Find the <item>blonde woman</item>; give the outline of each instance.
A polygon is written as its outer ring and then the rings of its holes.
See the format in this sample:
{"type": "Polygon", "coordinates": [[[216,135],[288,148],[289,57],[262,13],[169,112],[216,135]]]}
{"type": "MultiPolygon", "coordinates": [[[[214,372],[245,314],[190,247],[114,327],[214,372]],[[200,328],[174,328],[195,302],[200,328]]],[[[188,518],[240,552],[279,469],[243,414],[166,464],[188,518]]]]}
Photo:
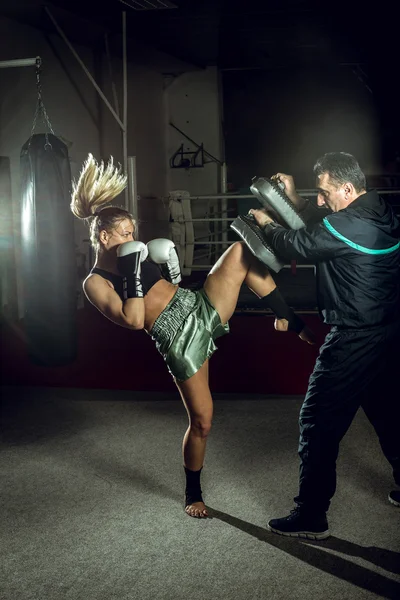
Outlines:
{"type": "Polygon", "coordinates": [[[135,330],[144,329],[155,341],[177,386],[188,415],[189,424],[183,440],[183,459],[186,478],[185,511],[192,517],[203,518],[208,516],[200,485],[200,476],[204,461],[207,437],[210,431],[213,413],[213,403],[208,382],[208,360],[216,349],[215,339],[229,332],[228,322],[235,309],[243,281],[261,300],[261,304],[270,307],[277,316],[275,327],[280,330],[293,329],[306,342],[313,343],[312,334],[284,301],[267,269],[239,241],[229,247],[211,270],[202,289],[195,292],[178,286],[180,279],[179,261],[173,242],[165,239],[154,239],[146,245],[135,239],[135,221],[125,209],[108,205],[126,186],[126,176],[115,166],[111,157],[107,165],[98,164],[90,153],[73,188],[71,210],[79,219],[90,219],[90,239],[96,253],[95,264],[83,284],[85,294],[90,302],[109,319],[118,325],[135,330]]]}

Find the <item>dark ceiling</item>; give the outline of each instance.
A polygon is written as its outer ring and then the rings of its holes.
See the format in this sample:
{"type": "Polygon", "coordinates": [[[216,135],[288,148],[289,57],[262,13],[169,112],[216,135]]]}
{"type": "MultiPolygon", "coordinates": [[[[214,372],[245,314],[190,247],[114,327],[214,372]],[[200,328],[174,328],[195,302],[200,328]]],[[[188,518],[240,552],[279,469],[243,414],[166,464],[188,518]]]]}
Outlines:
{"type": "Polygon", "coordinates": [[[398,68],[398,27],[394,1],[382,0],[369,8],[352,0],[331,2],[316,0],[175,0],[78,0],[52,0],[46,3],[38,0],[1,0],[0,14],[31,24],[49,33],[54,31],[54,25],[43,7],[46,6],[71,41],[90,45],[103,44],[105,31],[115,39],[121,35],[122,12],[126,11],[128,39],[130,43],[141,42],[154,49],[163,51],[198,68],[216,64],[222,69],[269,69],[334,64],[355,64],[365,72],[398,68]]]}
{"type": "MultiPolygon", "coordinates": [[[[383,0],[369,6],[356,0],[335,0],[327,3],[322,0],[53,0],[45,3],[41,0],[1,0],[0,14],[34,26],[42,30],[51,44],[48,34],[57,34],[58,26],[73,45],[82,44],[103,52],[107,43],[111,53],[122,56],[122,13],[126,14],[127,48],[128,61],[155,66],[163,72],[173,76],[187,70],[204,68],[209,65],[217,65],[224,73],[224,84],[235,80],[235,73],[240,71],[242,80],[246,72],[263,71],[267,73],[278,70],[327,69],[339,66],[351,70],[373,95],[387,129],[400,129],[397,93],[399,66],[399,26],[397,16],[398,0],[383,0]]],[[[0,59],[21,58],[18,56],[5,56],[0,59]]]]}

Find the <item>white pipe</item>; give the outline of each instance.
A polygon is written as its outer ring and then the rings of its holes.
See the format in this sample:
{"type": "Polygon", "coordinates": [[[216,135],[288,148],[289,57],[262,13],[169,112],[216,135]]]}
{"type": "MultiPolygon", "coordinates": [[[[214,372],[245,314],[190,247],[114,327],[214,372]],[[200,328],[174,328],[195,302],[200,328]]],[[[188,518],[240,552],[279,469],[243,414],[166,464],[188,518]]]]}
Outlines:
{"type": "MultiPolygon", "coordinates": [[[[227,194],[227,166],[225,161],[221,166],[221,191],[223,195],[227,194]]],[[[227,210],[228,206],[226,198],[221,198],[221,213],[222,217],[227,217],[227,210]]],[[[225,250],[228,246],[227,241],[228,243],[228,232],[225,228],[222,232],[222,240],[226,245],[222,248],[225,250]]]]}
{"type": "MultiPolygon", "coordinates": [[[[195,265],[187,266],[192,270],[206,270],[210,269],[215,265],[213,264],[193,264],[195,265]]],[[[314,265],[296,265],[296,269],[300,269],[313,268],[316,266],[314,265]]],[[[285,265],[284,264],[283,269],[291,269],[293,265],[285,265]]]]}
{"type": "MultiPolygon", "coordinates": [[[[123,154],[124,172],[128,173],[128,151],[127,128],[127,55],[126,49],[127,44],[126,37],[126,11],[122,11],[123,51],[123,129],[122,133],[123,139],[123,154]]],[[[129,184],[125,191],[125,207],[129,212],[129,184]]]]}
{"type": "Polygon", "coordinates": [[[0,68],[19,67],[36,66],[38,59],[40,62],[40,57],[34,57],[36,58],[17,59],[6,61],[0,61],[0,68]]]}
{"type": "Polygon", "coordinates": [[[104,37],[108,65],[111,84],[114,103],[114,108],[117,115],[120,116],[118,97],[115,83],[114,78],[112,62],[111,54],[110,52],[107,32],[104,37]]]}
{"type": "MultiPolygon", "coordinates": [[[[220,240],[218,241],[209,241],[205,240],[203,241],[199,241],[199,237],[198,240],[193,242],[189,242],[191,243],[186,245],[188,245],[192,244],[197,245],[223,245],[227,243],[225,242],[220,240]]],[[[229,243],[228,241],[228,246],[234,243],[234,242],[229,243]]]]}
{"type": "Polygon", "coordinates": [[[190,199],[193,200],[198,200],[196,199],[202,200],[207,199],[211,200],[215,200],[219,199],[226,198],[227,200],[232,199],[255,198],[255,196],[251,194],[249,195],[230,195],[217,194],[213,195],[207,195],[191,196],[190,199]]]}
{"type": "MultiPolygon", "coordinates": [[[[191,196],[191,200],[217,199],[226,198],[227,200],[244,199],[252,199],[257,198],[252,194],[225,194],[227,195],[220,194],[215,195],[203,195],[191,196]]],[[[381,190],[377,189],[377,194],[400,194],[400,189],[391,189],[381,190]]],[[[316,196],[319,194],[314,190],[297,190],[299,195],[316,196]]]]}
{"type": "Polygon", "coordinates": [[[399,194],[400,192],[400,190],[394,190],[390,189],[388,190],[377,190],[377,192],[379,195],[388,194],[399,194]]]}
{"type": "Polygon", "coordinates": [[[44,9],[53,23],[57,31],[62,38],[70,49],[72,53],[75,57],[90,80],[112,114],[123,131],[124,131],[124,125],[121,121],[102,91],[87,68],[59,26],[49,10],[45,5],[44,9]]]}
{"type": "Polygon", "coordinates": [[[136,160],[136,156],[128,156],[128,181],[129,199],[128,210],[133,217],[136,223],[135,230],[135,238],[139,240],[139,230],[138,213],[137,190],[137,183],[136,160]]]}
{"type": "Polygon", "coordinates": [[[183,223],[196,222],[220,222],[231,221],[235,220],[236,217],[224,218],[205,218],[185,219],[184,217],[180,217],[182,218],[173,219],[173,222],[183,223]]]}

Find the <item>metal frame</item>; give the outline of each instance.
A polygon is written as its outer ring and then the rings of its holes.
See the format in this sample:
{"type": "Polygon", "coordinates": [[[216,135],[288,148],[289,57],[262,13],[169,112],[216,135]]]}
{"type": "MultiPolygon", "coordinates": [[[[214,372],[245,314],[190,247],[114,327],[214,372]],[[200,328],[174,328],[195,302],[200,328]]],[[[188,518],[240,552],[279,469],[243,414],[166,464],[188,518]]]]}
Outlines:
{"type": "Polygon", "coordinates": [[[191,151],[185,151],[183,142],[170,159],[170,168],[178,169],[182,169],[203,168],[205,163],[204,158],[204,151],[203,144],[200,145],[197,150],[191,151]],[[179,164],[176,164],[176,159],[177,157],[181,158],[179,164]],[[200,163],[198,163],[198,156],[200,156],[200,163]],[[189,158],[183,158],[185,157],[191,157],[189,158]]]}
{"type": "Polygon", "coordinates": [[[0,68],[18,67],[35,66],[37,65],[37,61],[41,61],[41,58],[38,56],[34,58],[18,59],[17,59],[5,61],[0,61],[0,68]]]}
{"type": "Polygon", "coordinates": [[[126,5],[133,9],[138,11],[157,10],[176,9],[177,7],[176,5],[169,1],[166,2],[162,0],[119,0],[121,3],[126,5]]]}
{"type": "Polygon", "coordinates": [[[120,127],[122,134],[123,158],[123,165],[124,171],[128,176],[128,185],[125,192],[125,208],[132,214],[137,214],[137,194],[133,195],[132,191],[136,191],[136,170],[130,173],[129,169],[132,168],[134,163],[128,160],[128,137],[127,115],[128,105],[127,82],[127,39],[126,16],[126,11],[122,11],[122,27],[123,49],[123,116],[122,121],[95,80],[86,66],[61,28],[47,6],[44,9],[52,22],[57,32],[64,41],[82,68],[96,90],[120,127]]]}
{"type": "Polygon", "coordinates": [[[137,181],[136,156],[128,156],[128,187],[132,201],[129,213],[130,212],[135,222],[135,238],[138,239],[139,237],[139,229],[138,208],[138,204],[137,200],[138,196],[137,191],[137,181]]]}
{"type": "MultiPolygon", "coordinates": [[[[200,199],[198,200],[209,199],[253,199],[256,197],[252,194],[215,194],[213,195],[201,195],[191,196],[191,199],[193,200],[200,199]]],[[[302,190],[298,190],[299,194],[316,197],[319,193],[314,190],[316,189],[304,189],[302,190]]],[[[400,189],[382,189],[377,191],[379,195],[392,194],[400,194],[400,189]]]]}

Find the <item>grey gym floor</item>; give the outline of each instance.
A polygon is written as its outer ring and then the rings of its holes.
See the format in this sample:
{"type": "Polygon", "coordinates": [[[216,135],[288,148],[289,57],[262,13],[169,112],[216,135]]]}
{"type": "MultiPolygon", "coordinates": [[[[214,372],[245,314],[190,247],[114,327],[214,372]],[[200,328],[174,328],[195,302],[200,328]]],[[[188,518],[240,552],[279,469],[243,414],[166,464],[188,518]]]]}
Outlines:
{"type": "Polygon", "coordinates": [[[284,538],[266,531],[267,519],[288,514],[297,488],[297,420],[301,397],[215,396],[215,421],[208,445],[203,481],[206,503],[212,510],[213,519],[194,520],[183,513],[183,475],[181,459],[181,441],[186,425],[186,414],[177,396],[120,391],[7,387],[2,389],[3,405],[1,459],[1,600],[130,600],[321,599],[357,600],[379,598],[400,599],[400,510],[386,500],[392,485],[391,472],[381,453],[376,437],[363,412],[359,412],[342,444],[338,465],[338,489],[328,516],[332,538],[319,542],[284,538]]]}

